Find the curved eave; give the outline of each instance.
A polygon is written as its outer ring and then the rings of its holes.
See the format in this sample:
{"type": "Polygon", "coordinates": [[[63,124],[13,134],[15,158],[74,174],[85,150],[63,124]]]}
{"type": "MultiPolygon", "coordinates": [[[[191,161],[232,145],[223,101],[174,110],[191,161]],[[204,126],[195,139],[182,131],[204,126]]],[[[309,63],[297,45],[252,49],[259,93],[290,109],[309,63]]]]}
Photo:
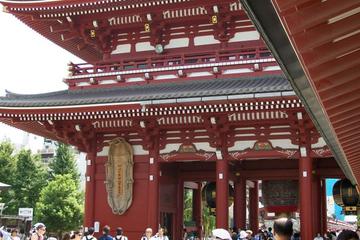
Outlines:
{"type": "MultiPolygon", "coordinates": [[[[91,63],[102,60],[102,54],[97,50],[91,46],[87,45],[79,51],[79,46],[83,46],[83,43],[78,39],[63,41],[58,33],[51,32],[50,30],[52,25],[57,21],[56,19],[48,20],[42,20],[42,21],[34,19],[28,11],[23,13],[8,11],[12,7],[31,7],[35,8],[39,6],[45,7],[54,4],[50,1],[24,1],[19,2],[15,1],[0,1],[0,4],[2,4],[5,12],[12,14],[17,18],[24,23],[29,27],[44,37],[48,39],[62,48],[66,50],[87,62],[91,63]]],[[[64,2],[62,1],[53,1],[56,2],[64,2]]],[[[73,2],[79,2],[78,0],[73,2]]]]}
{"type": "Polygon", "coordinates": [[[102,55],[98,51],[91,47],[87,46],[83,49],[79,50],[77,46],[82,44],[81,40],[76,40],[62,41],[58,33],[53,33],[50,31],[51,21],[34,21],[31,16],[23,15],[14,15],[32,29],[59,46],[64,49],[75,55],[85,61],[90,63],[98,61],[102,59],[102,55]]]}
{"type": "Polygon", "coordinates": [[[1,118],[0,116],[0,122],[15,128],[40,136],[57,141],[66,142],[65,140],[60,138],[54,133],[50,131],[47,131],[41,123],[33,121],[34,122],[17,122],[15,121],[11,118],[1,118]]]}
{"type": "MultiPolygon", "coordinates": [[[[294,49],[293,44],[289,39],[289,34],[283,28],[284,24],[281,21],[271,1],[267,0],[252,1],[250,0],[241,0],[242,3],[252,21],[273,53],[285,74],[299,97],[302,101],[306,109],[313,121],[319,131],[332,151],[337,161],[347,178],[351,180],[353,184],[357,184],[360,180],[360,172],[354,173],[352,167],[338,137],[326,110],[323,105],[322,100],[317,91],[312,80],[303,64],[299,58],[299,53],[294,49]]],[[[315,38],[309,36],[310,40],[315,38]]],[[[321,34],[328,34],[326,31],[321,34]]],[[[307,2],[302,0],[302,3],[307,2]]]]}

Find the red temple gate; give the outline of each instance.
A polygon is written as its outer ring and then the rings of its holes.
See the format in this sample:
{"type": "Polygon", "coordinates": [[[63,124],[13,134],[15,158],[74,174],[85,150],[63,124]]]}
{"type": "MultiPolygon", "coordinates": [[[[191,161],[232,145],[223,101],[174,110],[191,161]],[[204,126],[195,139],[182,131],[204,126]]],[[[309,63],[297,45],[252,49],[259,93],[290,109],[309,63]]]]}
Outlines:
{"type": "Polygon", "coordinates": [[[194,189],[194,211],[195,229],[202,236],[201,197],[202,182],[216,181],[216,226],[227,229],[229,225],[228,192],[229,182],[234,186],[234,227],[246,228],[246,189],[249,188],[249,228],[256,232],[258,228],[259,180],[298,180],[300,192],[299,210],[301,215],[301,227],[308,221],[314,222],[311,234],[326,231],[326,216],[323,178],[342,177],[342,173],[329,150],[269,51],[265,46],[238,1],[188,1],[178,0],[122,2],[114,0],[98,1],[75,1],[36,2],[24,1],[2,2],[6,10],[49,39],[85,60],[86,64],[69,64],[69,75],[63,80],[70,88],[65,91],[35,95],[21,95],[10,93],[0,99],[0,121],[23,130],[56,140],[71,144],[87,154],[85,217],[84,226],[93,226],[96,221],[102,226],[107,224],[114,228],[121,225],[130,239],[139,238],[146,227],[158,228],[159,224],[166,225],[172,237],[179,240],[182,236],[183,224],[183,196],[184,186],[194,189]],[[130,207],[121,215],[115,214],[109,205],[108,191],[105,186],[110,141],[119,137],[125,139],[133,148],[133,184],[130,207]]]}

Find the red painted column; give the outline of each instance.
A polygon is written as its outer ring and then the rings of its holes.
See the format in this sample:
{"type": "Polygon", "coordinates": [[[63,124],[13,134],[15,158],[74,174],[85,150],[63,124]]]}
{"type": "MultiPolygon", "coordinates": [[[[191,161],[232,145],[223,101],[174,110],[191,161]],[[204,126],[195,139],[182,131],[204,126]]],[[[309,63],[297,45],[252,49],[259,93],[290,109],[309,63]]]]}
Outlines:
{"type": "Polygon", "coordinates": [[[238,178],[234,185],[234,226],[238,229],[246,229],[246,179],[245,179],[241,177],[239,178],[238,178]]]}
{"type": "Polygon", "coordinates": [[[86,160],[87,158],[86,180],[85,202],[84,227],[93,227],[95,219],[94,220],[95,214],[94,215],[95,203],[95,187],[96,187],[95,183],[96,157],[97,154],[96,149],[96,139],[95,139],[92,144],[93,144],[93,148],[91,148],[95,151],[87,153],[86,160]]]}
{"type": "Polygon", "coordinates": [[[176,211],[177,217],[177,224],[175,225],[180,226],[176,228],[177,230],[177,238],[175,239],[182,239],[183,237],[183,229],[184,223],[183,219],[184,211],[184,181],[178,176],[177,194],[178,198],[177,205],[177,213],[176,211]]]}
{"type": "Polygon", "coordinates": [[[313,171],[312,163],[312,159],[306,155],[308,155],[307,151],[305,147],[300,147],[301,156],[299,160],[299,189],[300,195],[300,225],[301,239],[314,239],[313,229],[312,212],[313,207],[312,200],[312,169],[313,171]]]}
{"type": "Polygon", "coordinates": [[[327,204],[326,187],[326,179],[321,179],[321,231],[322,235],[326,233],[327,231],[327,204]]]}
{"type": "Polygon", "coordinates": [[[193,201],[193,217],[195,221],[198,232],[198,235],[201,240],[202,238],[202,199],[201,192],[202,182],[198,183],[198,189],[194,189],[193,196],[194,196],[193,201]]]}
{"type": "Polygon", "coordinates": [[[258,185],[258,181],[254,181],[254,188],[250,188],[249,193],[249,217],[250,229],[255,233],[258,231],[259,227],[259,221],[258,217],[259,207],[259,196],[258,194],[259,190],[258,185]]]}
{"type": "Polygon", "coordinates": [[[320,179],[316,176],[312,176],[312,194],[313,208],[312,213],[313,211],[313,232],[316,234],[321,232],[321,192],[320,179]]]}
{"type": "Polygon", "coordinates": [[[222,159],[217,159],[216,166],[216,226],[217,228],[221,228],[228,229],[228,198],[229,190],[228,169],[228,165],[227,154],[224,154],[224,150],[222,153],[222,159]]]}
{"type": "Polygon", "coordinates": [[[159,226],[159,174],[158,151],[158,145],[156,140],[154,143],[154,149],[150,150],[149,153],[149,169],[148,196],[148,204],[147,208],[148,212],[148,227],[152,228],[154,232],[156,232],[159,226]]]}

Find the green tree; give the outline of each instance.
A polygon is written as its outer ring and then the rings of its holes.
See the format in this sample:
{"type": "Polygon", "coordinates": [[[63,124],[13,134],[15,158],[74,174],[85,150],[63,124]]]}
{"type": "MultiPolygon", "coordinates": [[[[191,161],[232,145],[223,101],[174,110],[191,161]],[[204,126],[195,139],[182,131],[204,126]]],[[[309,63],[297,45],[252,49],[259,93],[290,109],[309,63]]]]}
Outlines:
{"type": "Polygon", "coordinates": [[[10,141],[6,140],[2,142],[0,142],[0,167],[1,165],[0,172],[0,177],[1,181],[6,183],[6,182],[10,183],[13,179],[12,178],[14,174],[16,161],[14,155],[14,148],[10,141]]]}
{"type": "Polygon", "coordinates": [[[203,212],[202,210],[203,217],[202,215],[203,221],[203,223],[205,236],[210,236],[213,229],[215,229],[216,219],[214,215],[212,214],[210,208],[205,204],[207,203],[203,202],[202,207],[203,212]]]}
{"type": "Polygon", "coordinates": [[[36,206],[37,210],[35,214],[36,218],[41,221],[44,222],[50,232],[56,232],[60,237],[63,232],[75,229],[81,225],[83,215],[82,196],[78,188],[78,184],[74,180],[72,174],[67,174],[65,175],[56,175],[54,179],[41,191],[39,200],[36,206]]]}
{"type": "Polygon", "coordinates": [[[193,190],[191,189],[186,189],[185,187],[184,192],[184,219],[185,225],[190,224],[192,221],[193,223],[193,190]]]}
{"type": "MultiPolygon", "coordinates": [[[[12,185],[13,185],[16,166],[16,160],[14,152],[14,148],[10,141],[6,140],[1,142],[0,143],[0,181],[7,184],[12,185]]],[[[3,213],[6,214],[12,214],[15,210],[10,205],[14,198],[14,190],[10,189],[2,191],[0,194],[0,201],[6,204],[6,208],[3,213]]]]}
{"type": "Polygon", "coordinates": [[[55,175],[59,175],[70,174],[72,178],[76,183],[76,184],[80,184],[79,183],[80,176],[77,170],[77,168],[74,154],[73,150],[70,146],[63,143],[59,143],[58,142],[54,160],[50,163],[49,167],[50,167],[53,174],[55,175]]]}
{"type": "Polygon", "coordinates": [[[32,154],[30,150],[23,149],[16,155],[17,159],[15,173],[15,178],[13,182],[12,189],[14,192],[14,200],[11,205],[15,208],[16,212],[19,207],[24,207],[35,208],[36,202],[38,201],[40,192],[47,183],[46,172],[44,168],[41,164],[40,156],[32,154]]]}

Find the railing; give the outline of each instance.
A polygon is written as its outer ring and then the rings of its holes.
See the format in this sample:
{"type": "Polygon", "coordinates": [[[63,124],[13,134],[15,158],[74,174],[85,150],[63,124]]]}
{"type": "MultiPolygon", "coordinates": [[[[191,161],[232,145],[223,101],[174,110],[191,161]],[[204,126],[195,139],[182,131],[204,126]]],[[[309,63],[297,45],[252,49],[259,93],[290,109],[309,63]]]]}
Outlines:
{"type": "Polygon", "coordinates": [[[69,70],[71,76],[77,76],[91,74],[129,70],[137,70],[142,69],[164,67],[206,63],[215,62],[222,62],[239,60],[254,59],[268,58],[272,56],[270,51],[266,49],[260,49],[256,49],[244,50],[236,52],[236,50],[231,51],[227,50],[225,53],[217,52],[216,53],[212,52],[190,55],[192,54],[184,55],[177,55],[171,56],[167,55],[161,58],[157,57],[152,59],[134,59],[130,61],[126,60],[116,63],[101,63],[93,65],[87,63],[77,64],[69,64],[71,68],[69,70]]]}
{"type": "Polygon", "coordinates": [[[257,47],[259,48],[237,49],[226,49],[226,51],[217,51],[192,54],[182,54],[174,55],[164,54],[145,59],[137,59],[125,60],[114,62],[103,62],[92,65],[87,63],[79,64],[69,63],[69,76],[65,78],[65,82],[71,87],[84,86],[88,85],[101,84],[106,81],[113,80],[117,82],[126,82],[126,78],[136,77],[140,79],[139,81],[145,81],[161,75],[166,76],[170,74],[176,74],[180,77],[185,77],[184,72],[190,73],[198,71],[202,69],[215,72],[217,75],[220,71],[217,69],[239,68],[239,65],[243,65],[242,68],[251,68],[255,71],[261,70],[261,65],[277,65],[270,51],[265,48],[257,47]]]}

